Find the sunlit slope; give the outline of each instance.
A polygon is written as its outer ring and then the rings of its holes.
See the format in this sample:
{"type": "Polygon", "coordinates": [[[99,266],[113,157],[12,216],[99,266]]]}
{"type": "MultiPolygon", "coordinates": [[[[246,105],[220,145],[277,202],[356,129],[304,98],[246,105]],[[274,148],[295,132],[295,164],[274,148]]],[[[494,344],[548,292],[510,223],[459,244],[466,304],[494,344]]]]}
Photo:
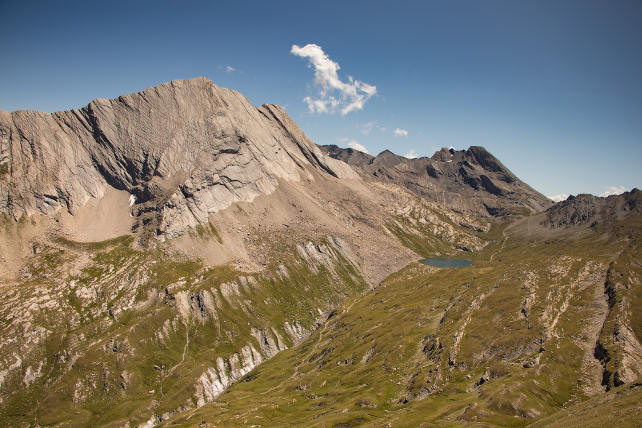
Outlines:
{"type": "MultiPolygon", "coordinates": [[[[297,347],[284,352],[249,374],[214,402],[166,422],[168,426],[190,426],[206,423],[218,426],[250,425],[261,426],[334,426],[373,425],[416,426],[422,423],[444,426],[477,423],[507,426],[523,426],[594,396],[602,396],[607,388],[613,388],[613,373],[625,366],[628,373],[635,373],[640,322],[640,219],[633,217],[619,223],[611,234],[589,234],[577,239],[530,238],[496,228],[484,236],[494,241],[480,252],[471,256],[476,262],[472,267],[439,270],[414,263],[389,277],[381,286],[362,296],[349,300],[329,316],[323,327],[297,347]],[[624,326],[631,333],[626,342],[621,339],[624,326]],[[609,353],[606,361],[600,348],[609,353]]],[[[614,413],[615,420],[627,413],[614,413]]]]}
{"type": "MultiPolygon", "coordinates": [[[[290,219],[275,231],[242,225],[254,212],[289,204],[271,204],[239,206],[225,218],[191,229],[183,239],[191,248],[189,255],[177,250],[175,241],[157,242],[150,249],[136,246],[134,235],[101,242],[76,242],[51,232],[39,238],[21,241],[29,251],[15,279],[0,284],[0,362],[0,424],[83,425],[94,426],[156,424],[180,413],[208,403],[258,365],[300,342],[346,299],[366,292],[377,276],[384,278],[400,260],[420,257],[396,242],[410,236],[425,244],[414,248],[421,254],[464,254],[458,248],[481,249],[490,241],[474,232],[488,227],[487,222],[436,206],[415,196],[396,192],[393,201],[379,217],[361,209],[347,217],[355,232],[347,235],[342,228],[311,230],[290,219]],[[256,270],[244,270],[230,262],[210,267],[196,257],[199,251],[204,255],[213,247],[233,247],[241,241],[254,248],[256,270]],[[229,233],[229,228],[248,232],[242,240],[229,233]],[[407,253],[394,254],[397,247],[407,253]]],[[[21,238],[34,222],[24,218],[17,223],[7,219],[3,225],[6,240],[21,238]]],[[[302,198],[293,205],[303,225],[312,223],[302,213],[302,198]]],[[[382,188],[380,193],[393,195],[390,189],[382,188]]]]}
{"type": "Polygon", "coordinates": [[[586,401],[573,405],[534,423],[532,427],[570,428],[591,427],[603,427],[616,422],[618,427],[629,428],[642,426],[642,387],[638,384],[623,386],[605,394],[601,394],[586,401]]]}
{"type": "Polygon", "coordinates": [[[0,425],[18,426],[22,424],[88,426],[115,424],[137,425],[149,420],[156,422],[178,411],[210,401],[226,387],[258,364],[298,342],[313,329],[318,317],[350,296],[367,289],[367,284],[359,272],[342,252],[341,241],[331,237],[321,241],[274,245],[284,252],[274,252],[274,261],[260,273],[245,273],[228,266],[206,268],[199,262],[157,250],[140,251],[131,247],[131,236],[101,243],[84,244],[58,239],[39,247],[21,281],[3,285],[0,310],[3,335],[0,357],[16,366],[2,373],[2,401],[0,405],[0,425]]]}

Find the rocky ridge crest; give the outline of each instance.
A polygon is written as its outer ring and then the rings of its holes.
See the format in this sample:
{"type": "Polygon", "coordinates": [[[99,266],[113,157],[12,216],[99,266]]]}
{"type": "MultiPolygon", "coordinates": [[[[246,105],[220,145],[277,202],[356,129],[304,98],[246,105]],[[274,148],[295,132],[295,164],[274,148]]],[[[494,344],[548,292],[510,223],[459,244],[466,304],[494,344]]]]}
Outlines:
{"type": "Polygon", "coordinates": [[[642,213],[642,193],[639,189],[635,188],[629,192],[625,192],[619,195],[613,195],[606,197],[599,197],[588,194],[582,194],[575,196],[569,196],[566,200],[555,204],[545,212],[546,217],[542,223],[545,227],[556,229],[580,226],[598,227],[599,225],[614,224],[618,221],[637,213],[642,213]]]}
{"type": "Polygon", "coordinates": [[[472,146],[468,149],[459,151],[443,148],[431,157],[408,159],[386,150],[376,156],[372,156],[352,149],[344,149],[334,145],[320,146],[329,156],[347,163],[358,171],[366,178],[400,185],[421,196],[453,209],[485,216],[499,216],[537,212],[548,208],[552,203],[548,198],[533,189],[518,178],[496,158],[484,148],[480,146],[472,146]]]}
{"type": "Polygon", "coordinates": [[[49,214],[64,210],[74,213],[90,199],[103,197],[109,186],[131,193],[132,213],[136,220],[134,229],[146,229],[160,238],[180,235],[189,227],[206,223],[208,214],[225,208],[238,201],[251,201],[259,195],[272,193],[280,180],[297,181],[313,169],[334,177],[356,177],[349,167],[323,155],[279,106],[267,104],[257,108],[236,91],[219,87],[205,77],[177,80],[110,100],[96,99],[84,108],[48,114],[34,111],[0,112],[0,210],[15,218],[36,213],[49,214]]]}

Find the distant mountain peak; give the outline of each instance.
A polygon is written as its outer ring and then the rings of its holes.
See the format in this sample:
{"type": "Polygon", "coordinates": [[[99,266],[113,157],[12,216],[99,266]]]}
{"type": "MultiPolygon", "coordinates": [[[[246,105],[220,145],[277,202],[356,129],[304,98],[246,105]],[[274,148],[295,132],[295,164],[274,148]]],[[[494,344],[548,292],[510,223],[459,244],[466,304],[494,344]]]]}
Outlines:
{"type": "Polygon", "coordinates": [[[556,203],[545,211],[545,219],[541,222],[544,226],[555,229],[566,228],[577,226],[587,226],[601,228],[606,225],[614,225],[619,221],[632,215],[642,213],[642,191],[634,187],[631,191],[605,197],[600,197],[589,194],[580,194],[576,196],[571,195],[566,200],[556,203]]]}
{"type": "Polygon", "coordinates": [[[434,153],[432,157],[410,159],[397,155],[386,149],[374,157],[356,157],[336,146],[320,146],[322,150],[335,159],[342,160],[357,169],[365,176],[399,184],[424,197],[441,203],[449,207],[493,216],[542,211],[551,205],[551,201],[521,181],[493,155],[481,146],[472,146],[465,150],[456,150],[452,148],[443,148],[434,153]]]}

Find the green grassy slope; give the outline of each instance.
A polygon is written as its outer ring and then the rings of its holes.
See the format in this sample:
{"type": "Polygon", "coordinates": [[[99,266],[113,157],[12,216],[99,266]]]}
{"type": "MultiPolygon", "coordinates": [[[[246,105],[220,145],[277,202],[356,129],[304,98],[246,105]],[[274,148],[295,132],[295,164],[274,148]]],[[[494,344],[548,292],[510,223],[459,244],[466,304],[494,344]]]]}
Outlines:
{"type": "Polygon", "coordinates": [[[368,287],[360,273],[329,238],[321,242],[280,245],[272,263],[261,273],[244,273],[227,266],[206,269],[199,262],[170,255],[162,249],[139,251],[132,248],[130,236],[102,243],[82,244],[60,239],[39,247],[20,281],[2,286],[0,327],[6,340],[0,350],[0,357],[10,362],[20,358],[20,365],[3,375],[0,408],[0,426],[40,425],[85,426],[141,424],[155,415],[160,419],[207,398],[197,380],[208,368],[217,367],[217,358],[224,357],[228,377],[234,368],[245,369],[247,362],[267,359],[280,348],[293,346],[303,334],[310,332],[321,313],[335,307],[348,296],[358,294],[368,287]],[[243,347],[253,350],[249,357],[242,353],[243,347]]]}
{"type": "MultiPolygon", "coordinates": [[[[178,255],[162,242],[144,251],[135,249],[131,235],[96,243],[78,243],[60,237],[38,238],[18,280],[0,285],[0,425],[112,426],[154,424],[212,400],[228,385],[281,350],[292,347],[318,327],[321,316],[369,288],[348,244],[331,236],[309,238],[307,230],[294,233],[290,229],[268,235],[256,233],[252,237],[268,260],[260,272],[242,272],[228,265],[206,268],[201,262],[178,255]]],[[[482,248],[491,236],[476,236],[477,231],[487,226],[485,221],[448,211],[414,197],[406,203],[395,206],[395,214],[388,217],[395,236],[434,242],[444,254],[463,253],[457,247],[482,248]]],[[[212,225],[196,227],[188,232],[194,239],[223,241],[212,225]]],[[[432,247],[417,248],[420,254],[428,254],[432,247]]],[[[5,218],[7,227],[18,227],[5,218]]]]}
{"type": "Polygon", "coordinates": [[[165,423],[169,426],[237,426],[243,424],[258,426],[383,426],[455,426],[472,424],[510,426],[524,426],[596,395],[600,397],[613,381],[604,377],[626,363],[627,355],[610,324],[617,318],[637,336],[642,338],[636,304],[642,295],[639,278],[639,218],[623,222],[611,236],[591,235],[573,240],[527,238],[503,233],[501,225],[482,235],[493,241],[480,252],[470,254],[476,263],[470,267],[442,270],[414,264],[392,275],[377,288],[343,303],[309,339],[260,366],[212,403],[184,413],[165,423]],[[610,353],[606,367],[596,351],[598,339],[610,353]],[[620,286],[612,293],[613,276],[620,278],[620,286]]]}
{"type": "Polygon", "coordinates": [[[642,391],[641,384],[627,385],[613,390],[608,393],[597,396],[559,411],[548,417],[543,418],[529,426],[536,427],[565,428],[580,428],[603,427],[616,422],[618,427],[625,428],[642,427],[642,391]]]}

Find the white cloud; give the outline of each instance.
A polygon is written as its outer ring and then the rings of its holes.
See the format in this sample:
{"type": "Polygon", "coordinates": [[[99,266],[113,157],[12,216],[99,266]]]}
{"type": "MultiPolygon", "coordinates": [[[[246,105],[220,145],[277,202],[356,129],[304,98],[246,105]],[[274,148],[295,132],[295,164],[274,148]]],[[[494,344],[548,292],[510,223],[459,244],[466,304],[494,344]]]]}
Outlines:
{"type": "Polygon", "coordinates": [[[328,57],[321,47],[315,44],[308,44],[302,47],[293,44],[290,53],[309,60],[309,67],[314,68],[315,77],[314,82],[318,89],[318,93],[316,98],[308,96],[303,99],[312,113],[334,113],[338,108],[343,116],[355,110],[362,110],[364,105],[377,91],[376,86],[365,83],[348,76],[348,83],[343,81],[338,77],[339,64],[328,57]]]}
{"type": "Polygon", "coordinates": [[[373,129],[376,123],[374,120],[373,122],[369,122],[364,124],[360,126],[361,130],[361,133],[364,135],[369,135],[373,129]]]}
{"type": "Polygon", "coordinates": [[[386,128],[381,126],[376,122],[378,121],[372,121],[358,126],[359,129],[360,127],[360,132],[364,135],[368,135],[375,129],[379,130],[381,132],[385,132],[386,128]]]}
{"type": "Polygon", "coordinates": [[[225,71],[228,73],[232,73],[233,72],[237,70],[233,67],[229,65],[228,65],[225,67],[225,71]]]}
{"type": "Polygon", "coordinates": [[[404,129],[396,128],[393,132],[394,136],[397,137],[407,137],[408,135],[408,131],[404,129]]]}
{"type": "Polygon", "coordinates": [[[352,148],[352,149],[360,151],[364,153],[369,154],[368,150],[361,144],[359,143],[355,140],[350,140],[348,143],[348,147],[352,148]]]}
{"type": "Polygon", "coordinates": [[[556,195],[549,196],[547,197],[555,202],[559,202],[567,199],[569,195],[567,194],[560,194],[556,195]]]}
{"type": "Polygon", "coordinates": [[[628,190],[623,186],[609,186],[604,189],[606,190],[599,195],[602,197],[606,197],[612,195],[617,195],[625,192],[628,190]]]}
{"type": "Polygon", "coordinates": [[[414,149],[411,149],[408,153],[404,155],[405,158],[410,159],[414,159],[418,158],[418,154],[416,153],[414,149]]]}

